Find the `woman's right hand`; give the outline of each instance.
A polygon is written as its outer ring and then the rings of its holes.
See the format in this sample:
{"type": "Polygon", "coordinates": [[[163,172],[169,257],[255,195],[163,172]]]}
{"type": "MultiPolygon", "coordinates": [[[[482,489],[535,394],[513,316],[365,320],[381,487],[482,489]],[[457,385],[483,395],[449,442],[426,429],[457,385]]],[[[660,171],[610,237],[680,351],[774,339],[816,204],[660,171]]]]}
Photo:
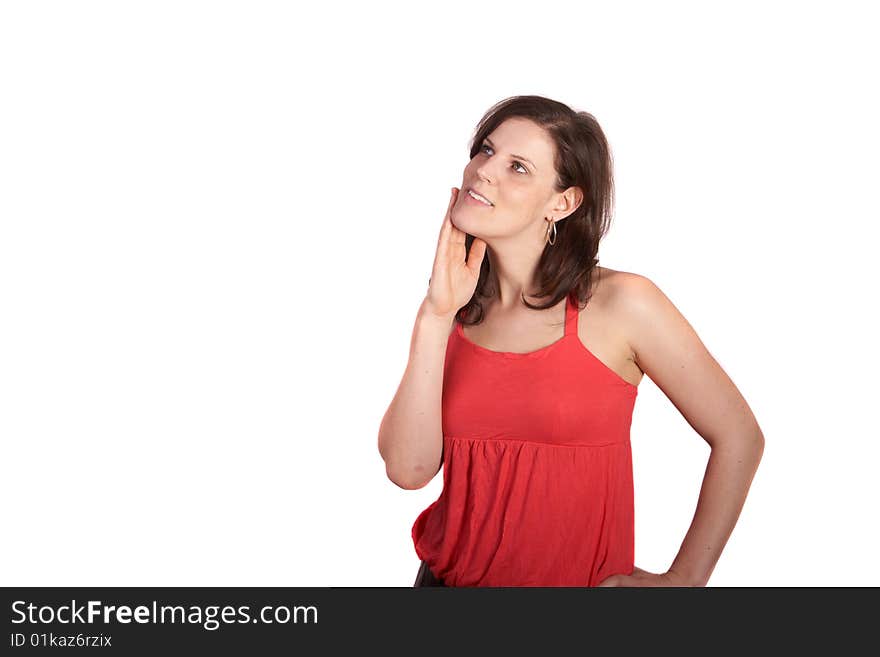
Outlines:
{"type": "Polygon", "coordinates": [[[441,228],[427,295],[423,304],[427,310],[440,317],[451,319],[472,297],[478,281],[482,263],[487,245],[482,239],[474,237],[467,262],[465,261],[466,251],[466,233],[453,225],[451,221],[452,210],[456,203],[460,190],[452,187],[452,194],[441,228]]]}

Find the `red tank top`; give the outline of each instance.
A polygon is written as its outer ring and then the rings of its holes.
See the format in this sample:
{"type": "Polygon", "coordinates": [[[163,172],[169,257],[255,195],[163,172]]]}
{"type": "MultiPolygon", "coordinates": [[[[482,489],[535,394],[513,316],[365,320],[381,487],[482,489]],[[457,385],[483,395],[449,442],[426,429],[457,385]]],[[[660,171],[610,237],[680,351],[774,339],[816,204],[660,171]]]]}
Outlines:
{"type": "Polygon", "coordinates": [[[443,488],[437,500],[420,513],[411,530],[417,556],[448,586],[594,586],[612,574],[632,574],[634,556],[634,502],[630,426],[638,388],[621,378],[587,349],[578,337],[578,310],[571,295],[566,300],[565,336],[545,347],[529,353],[495,352],[469,341],[458,322],[447,343],[442,394],[443,488]]]}

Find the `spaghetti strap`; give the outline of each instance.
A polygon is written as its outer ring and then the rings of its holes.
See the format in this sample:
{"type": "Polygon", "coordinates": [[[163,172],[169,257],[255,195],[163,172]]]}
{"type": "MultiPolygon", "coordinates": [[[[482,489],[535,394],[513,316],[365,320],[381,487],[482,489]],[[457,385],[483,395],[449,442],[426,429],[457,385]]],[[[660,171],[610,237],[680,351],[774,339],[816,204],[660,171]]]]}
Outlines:
{"type": "Polygon", "coordinates": [[[571,335],[577,335],[578,331],[578,309],[572,298],[572,294],[569,294],[566,299],[565,333],[566,336],[571,335]]]}

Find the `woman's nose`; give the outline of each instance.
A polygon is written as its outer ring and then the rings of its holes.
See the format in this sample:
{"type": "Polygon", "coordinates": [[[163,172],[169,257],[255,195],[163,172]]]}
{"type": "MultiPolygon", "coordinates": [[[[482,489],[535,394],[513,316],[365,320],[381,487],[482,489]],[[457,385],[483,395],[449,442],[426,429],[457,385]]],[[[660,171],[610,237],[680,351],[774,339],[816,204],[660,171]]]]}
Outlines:
{"type": "Polygon", "coordinates": [[[484,163],[477,166],[476,171],[478,177],[483,181],[488,183],[493,179],[493,175],[490,170],[491,166],[489,163],[484,163]]]}

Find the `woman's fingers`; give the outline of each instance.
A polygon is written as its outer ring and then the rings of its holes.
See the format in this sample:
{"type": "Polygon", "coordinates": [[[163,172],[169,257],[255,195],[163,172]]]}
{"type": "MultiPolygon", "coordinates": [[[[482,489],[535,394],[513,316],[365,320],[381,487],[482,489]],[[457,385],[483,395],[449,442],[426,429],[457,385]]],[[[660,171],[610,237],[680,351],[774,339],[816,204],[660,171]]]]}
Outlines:
{"type": "Polygon", "coordinates": [[[475,237],[471,244],[467,262],[467,266],[475,276],[479,276],[483,259],[487,248],[487,244],[484,240],[475,237]]]}
{"type": "Polygon", "coordinates": [[[457,230],[451,222],[451,213],[457,199],[458,190],[452,187],[450,200],[445,214],[438,241],[437,257],[444,262],[448,261],[449,257],[449,245],[452,240],[453,234],[457,230]]]}
{"type": "Polygon", "coordinates": [[[455,188],[452,188],[450,197],[446,213],[445,213],[440,232],[441,236],[446,229],[451,226],[451,212],[456,200],[457,196],[455,188]]]}

